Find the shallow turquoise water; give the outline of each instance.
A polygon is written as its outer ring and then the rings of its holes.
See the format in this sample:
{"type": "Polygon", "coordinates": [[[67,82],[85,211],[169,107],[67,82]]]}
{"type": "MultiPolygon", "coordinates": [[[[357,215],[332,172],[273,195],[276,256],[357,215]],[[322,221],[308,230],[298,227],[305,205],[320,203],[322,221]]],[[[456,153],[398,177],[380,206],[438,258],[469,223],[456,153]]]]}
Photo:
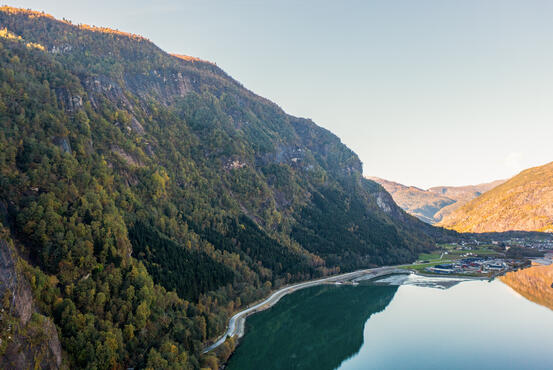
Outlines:
{"type": "Polygon", "coordinates": [[[245,335],[227,367],[231,370],[264,369],[501,369],[553,369],[553,311],[527,300],[499,281],[440,281],[413,276],[408,278],[394,277],[384,285],[371,283],[357,286],[320,286],[296,292],[285,297],[272,308],[248,318],[245,335]]]}

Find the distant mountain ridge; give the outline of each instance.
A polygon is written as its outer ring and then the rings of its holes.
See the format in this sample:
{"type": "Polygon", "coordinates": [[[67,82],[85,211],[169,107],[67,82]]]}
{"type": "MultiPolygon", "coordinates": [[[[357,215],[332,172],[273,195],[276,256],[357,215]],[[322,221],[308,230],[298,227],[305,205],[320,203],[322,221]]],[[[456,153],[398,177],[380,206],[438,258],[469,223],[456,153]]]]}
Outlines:
{"type": "Polygon", "coordinates": [[[461,207],[442,220],[438,225],[451,229],[464,232],[500,232],[512,230],[530,231],[553,232],[553,162],[544,165],[527,169],[486,193],[461,207]]]}
{"type": "Polygon", "coordinates": [[[403,209],[407,212],[430,224],[434,224],[439,222],[446,216],[471,200],[490,190],[504,182],[506,180],[497,180],[492,182],[475,185],[459,186],[439,186],[430,188],[426,190],[412,186],[408,186],[395,182],[376,177],[367,177],[367,178],[380,184],[391,194],[395,202],[403,209]]]}

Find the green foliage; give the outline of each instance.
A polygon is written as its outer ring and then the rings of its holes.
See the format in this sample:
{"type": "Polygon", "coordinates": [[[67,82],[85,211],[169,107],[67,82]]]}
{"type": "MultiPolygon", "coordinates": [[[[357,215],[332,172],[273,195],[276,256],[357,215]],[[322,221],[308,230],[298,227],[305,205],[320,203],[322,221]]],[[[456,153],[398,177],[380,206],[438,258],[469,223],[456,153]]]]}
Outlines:
{"type": "Polygon", "coordinates": [[[179,296],[187,299],[196,301],[202,294],[216,289],[221,286],[232,283],[234,274],[229,268],[222,264],[212,260],[209,256],[202,252],[189,250],[179,245],[143,223],[136,223],[128,234],[132,243],[134,252],[139,260],[142,260],[155,281],[170,290],[175,289],[179,296]]]}
{"type": "MultiPolygon", "coordinates": [[[[306,120],[289,117],[276,105],[251,93],[212,64],[171,57],[143,38],[103,29],[71,25],[42,14],[4,7],[0,9],[0,21],[14,37],[5,32],[0,41],[0,214],[8,219],[10,234],[30,259],[25,270],[41,313],[55,320],[70,368],[181,368],[218,367],[216,356],[200,356],[202,346],[222,333],[232,312],[268,294],[272,287],[341,270],[410,260],[430,242],[421,236],[416,224],[410,228],[379,209],[361,176],[361,161],[331,133],[306,120]]],[[[227,342],[218,355],[224,362],[235,344],[227,342]]]]}
{"type": "Polygon", "coordinates": [[[413,259],[413,257],[406,242],[393,225],[386,223],[367,212],[358,194],[347,194],[335,188],[323,188],[313,194],[313,203],[303,208],[297,217],[299,221],[292,230],[292,237],[311,252],[321,256],[330,263],[338,265],[348,270],[370,265],[395,264],[406,262],[413,259]],[[326,225],[318,229],[317,225],[326,225]]]}

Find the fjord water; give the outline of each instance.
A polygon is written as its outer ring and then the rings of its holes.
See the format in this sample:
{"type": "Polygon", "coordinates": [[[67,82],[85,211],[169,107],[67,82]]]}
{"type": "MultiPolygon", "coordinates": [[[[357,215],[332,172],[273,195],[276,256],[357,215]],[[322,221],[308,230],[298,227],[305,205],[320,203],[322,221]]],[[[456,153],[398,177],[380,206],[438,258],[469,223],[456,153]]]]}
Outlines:
{"type": "Polygon", "coordinates": [[[248,318],[246,334],[228,364],[228,369],[443,369],[553,369],[551,347],[553,343],[553,310],[528,300],[500,281],[465,281],[443,278],[426,278],[413,275],[387,278],[380,282],[361,284],[357,286],[320,286],[299,291],[285,297],[272,308],[248,318]]]}

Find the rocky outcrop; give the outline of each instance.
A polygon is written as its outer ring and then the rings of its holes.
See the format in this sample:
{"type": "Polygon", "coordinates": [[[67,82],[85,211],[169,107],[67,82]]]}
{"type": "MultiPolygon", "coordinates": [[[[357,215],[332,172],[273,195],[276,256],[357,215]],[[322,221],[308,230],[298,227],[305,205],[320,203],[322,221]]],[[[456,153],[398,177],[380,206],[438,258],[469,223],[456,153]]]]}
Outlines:
{"type": "Polygon", "coordinates": [[[99,75],[92,78],[87,78],[80,80],[87,93],[92,106],[97,109],[99,108],[101,99],[99,99],[99,96],[103,96],[109,100],[115,101],[120,105],[124,106],[132,110],[132,105],[123,92],[123,90],[119,84],[114,80],[106,76],[99,75]]]}
{"type": "Polygon", "coordinates": [[[83,107],[83,98],[81,95],[75,94],[65,88],[59,88],[61,89],[56,89],[56,93],[58,100],[66,110],[70,112],[74,112],[83,107]]]}
{"type": "Polygon", "coordinates": [[[148,74],[126,74],[124,77],[126,87],[134,93],[142,98],[151,98],[153,94],[157,95],[156,98],[168,104],[177,97],[183,97],[193,90],[194,81],[179,71],[153,70],[148,74]]]}
{"type": "Polygon", "coordinates": [[[224,167],[225,170],[229,170],[242,168],[247,166],[247,164],[237,159],[233,160],[228,160],[224,167]]]}
{"type": "Polygon", "coordinates": [[[58,146],[63,152],[71,154],[72,152],[71,146],[68,140],[68,138],[64,137],[55,137],[53,140],[54,144],[58,146]]]}
{"type": "Polygon", "coordinates": [[[18,258],[15,251],[6,240],[0,239],[0,299],[4,305],[0,313],[0,321],[2,328],[0,335],[0,349],[4,352],[0,354],[0,369],[58,369],[62,367],[62,352],[56,327],[52,321],[36,312],[34,307],[31,288],[27,280],[18,270],[18,258]]]}
{"type": "Polygon", "coordinates": [[[119,156],[122,160],[130,166],[137,167],[142,167],[144,166],[140,159],[136,158],[135,156],[131,155],[123,150],[123,149],[116,145],[113,145],[111,148],[112,152],[119,156]]]}
{"type": "Polygon", "coordinates": [[[133,116],[131,118],[130,125],[131,129],[139,135],[143,135],[145,132],[145,131],[143,127],[137,119],[133,116]]]}
{"type": "Polygon", "coordinates": [[[16,269],[16,260],[10,247],[5,240],[0,240],[0,295],[4,297],[9,294],[10,308],[11,314],[19,318],[22,324],[26,325],[31,316],[32,310],[32,296],[30,287],[27,281],[23,278],[18,277],[16,269]]]}
{"type": "Polygon", "coordinates": [[[62,363],[62,355],[61,348],[56,327],[51,320],[41,315],[36,314],[36,318],[33,320],[32,325],[28,325],[21,330],[14,333],[9,342],[3,355],[0,359],[0,367],[4,369],[58,369],[63,368],[62,363]]]}
{"type": "Polygon", "coordinates": [[[167,105],[172,102],[177,98],[186,96],[190,92],[194,90],[194,85],[197,81],[179,71],[159,71],[153,70],[146,74],[124,73],[121,79],[117,79],[104,75],[99,75],[92,78],[84,78],[81,82],[86,91],[93,106],[97,107],[99,102],[96,96],[103,96],[112,101],[115,101],[132,111],[133,107],[131,103],[124,92],[125,89],[147,101],[155,99],[167,105]]]}

